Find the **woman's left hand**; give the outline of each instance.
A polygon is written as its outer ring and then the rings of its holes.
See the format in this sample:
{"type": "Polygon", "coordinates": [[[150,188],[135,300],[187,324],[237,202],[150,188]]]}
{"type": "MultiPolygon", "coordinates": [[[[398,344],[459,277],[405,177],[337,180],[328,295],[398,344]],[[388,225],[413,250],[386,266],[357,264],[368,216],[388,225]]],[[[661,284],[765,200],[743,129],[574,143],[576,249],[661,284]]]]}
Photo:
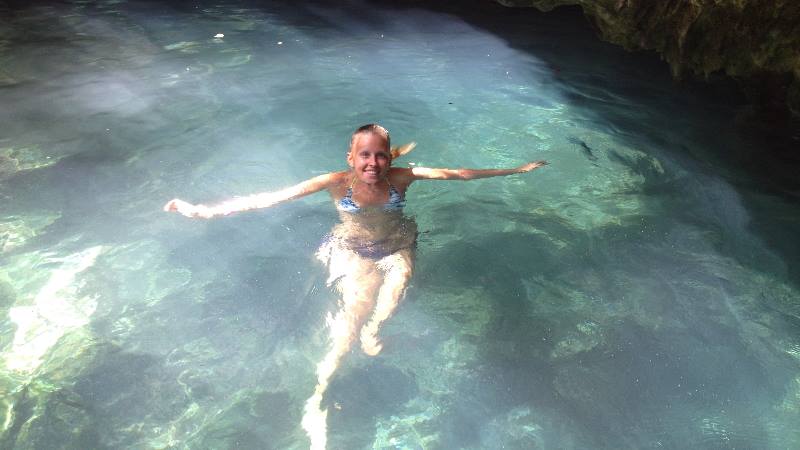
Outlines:
{"type": "Polygon", "coordinates": [[[164,211],[171,212],[177,212],[187,217],[194,218],[200,217],[201,218],[212,218],[214,215],[211,209],[203,205],[194,205],[182,200],[175,198],[177,199],[170,200],[163,208],[164,211]]]}
{"type": "Polygon", "coordinates": [[[517,169],[519,173],[529,172],[530,171],[548,164],[548,162],[543,160],[539,160],[539,161],[530,162],[519,167],[517,169]]]}

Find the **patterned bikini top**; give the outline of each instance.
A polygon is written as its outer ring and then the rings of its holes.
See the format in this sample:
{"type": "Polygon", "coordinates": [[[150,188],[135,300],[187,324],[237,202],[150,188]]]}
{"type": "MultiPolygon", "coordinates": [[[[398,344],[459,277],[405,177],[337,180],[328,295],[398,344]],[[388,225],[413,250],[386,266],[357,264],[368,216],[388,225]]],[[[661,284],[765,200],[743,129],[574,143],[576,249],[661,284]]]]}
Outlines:
{"type": "MultiPolygon", "coordinates": [[[[405,205],[405,200],[394,186],[390,184],[389,187],[389,199],[383,206],[383,210],[388,211],[400,211],[405,205]]],[[[353,193],[352,184],[347,190],[345,196],[337,202],[337,208],[341,211],[352,213],[357,213],[361,211],[361,208],[354,201],[352,197],[353,193]]]]}

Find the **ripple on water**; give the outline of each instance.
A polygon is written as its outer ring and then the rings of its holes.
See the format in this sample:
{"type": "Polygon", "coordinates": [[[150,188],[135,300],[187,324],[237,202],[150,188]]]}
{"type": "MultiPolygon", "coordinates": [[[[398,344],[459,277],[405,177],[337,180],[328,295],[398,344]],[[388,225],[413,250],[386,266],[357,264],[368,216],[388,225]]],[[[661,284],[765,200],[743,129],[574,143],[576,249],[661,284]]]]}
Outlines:
{"type": "Polygon", "coordinates": [[[78,275],[93,265],[103,249],[100,245],[49,262],[57,262],[57,267],[49,273],[48,279],[28,305],[16,305],[9,309],[9,319],[17,327],[12,345],[4,354],[5,366],[12,371],[30,373],[36,370],[42,362],[43,358],[65,333],[87,325],[97,306],[97,299],[94,295],[81,292],[78,275]]]}
{"type": "Polygon", "coordinates": [[[59,214],[51,214],[47,215],[27,215],[23,217],[11,216],[0,220],[0,253],[4,253],[23,248],[26,243],[41,234],[61,217],[59,214]]]}
{"type": "Polygon", "coordinates": [[[174,195],[199,203],[283,186],[342,166],[350,131],[363,121],[388,124],[397,144],[416,139],[420,147],[402,163],[451,167],[503,167],[546,158],[552,165],[529,174],[467,183],[414,183],[407,212],[416,214],[421,230],[417,269],[406,303],[384,329],[386,348],[376,360],[349,354],[328,399],[331,439],[342,448],[390,447],[411,448],[799,448],[800,396],[797,288],[785,277],[794,262],[777,257],[759,237],[759,223],[781,215],[785,253],[791,256],[790,205],[758,201],[761,215],[748,204],[749,181],[732,184],[721,169],[703,164],[708,139],[737,142],[725,124],[677,86],[604,44],[576,40],[570,30],[584,20],[580,15],[546,15],[547,26],[525,26],[511,33],[471,17],[353,4],[286,9],[268,2],[251,9],[237,4],[167,8],[88,1],[39,7],[16,17],[0,4],[0,100],[7,137],[0,144],[0,182],[15,214],[0,218],[2,270],[0,309],[12,313],[3,325],[0,390],[13,393],[0,401],[8,414],[0,445],[14,441],[38,447],[196,447],[303,448],[299,414],[314,382],[314,363],[327,346],[323,317],[337,301],[311,259],[317,241],[336,217],[326,197],[206,222],[164,215],[157,208],[174,195]],[[40,207],[58,200],[62,208],[85,208],[61,221],[40,207]],[[38,173],[58,182],[28,187],[38,173]],[[73,248],[56,256],[30,247],[73,248]],[[75,173],[92,189],[74,190],[75,173]],[[114,233],[96,233],[92,226],[114,227],[114,233]],[[63,155],[79,155],[45,171],[63,155]],[[13,194],[24,188],[29,205],[13,194]],[[120,245],[95,242],[108,236],[120,245]]]}

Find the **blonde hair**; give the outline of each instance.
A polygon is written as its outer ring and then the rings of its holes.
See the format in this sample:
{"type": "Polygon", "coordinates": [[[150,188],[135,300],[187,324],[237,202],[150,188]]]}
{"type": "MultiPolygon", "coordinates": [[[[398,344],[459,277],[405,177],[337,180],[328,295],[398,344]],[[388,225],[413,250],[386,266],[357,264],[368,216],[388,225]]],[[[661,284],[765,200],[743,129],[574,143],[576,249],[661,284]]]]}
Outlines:
{"type": "Polygon", "coordinates": [[[383,138],[386,142],[386,148],[389,149],[391,148],[390,143],[390,136],[388,130],[381,126],[374,123],[361,126],[351,135],[350,149],[352,149],[355,143],[357,136],[364,134],[375,134],[383,138]]]}
{"type": "Polygon", "coordinates": [[[351,136],[350,149],[351,151],[358,135],[370,133],[375,134],[383,138],[386,142],[386,146],[390,151],[392,159],[395,159],[406,154],[415,148],[416,144],[415,142],[411,142],[398,147],[391,147],[391,142],[389,132],[383,127],[374,123],[373,123],[360,126],[351,136]]]}

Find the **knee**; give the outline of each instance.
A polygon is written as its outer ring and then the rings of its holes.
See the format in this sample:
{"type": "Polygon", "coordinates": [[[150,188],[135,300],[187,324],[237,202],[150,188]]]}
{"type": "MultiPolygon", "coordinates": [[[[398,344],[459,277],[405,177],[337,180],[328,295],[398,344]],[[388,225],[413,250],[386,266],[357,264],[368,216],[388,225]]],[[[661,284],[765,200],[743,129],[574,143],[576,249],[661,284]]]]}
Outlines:
{"type": "Polygon", "coordinates": [[[400,277],[402,277],[405,281],[409,281],[411,278],[413,274],[413,270],[412,266],[408,265],[404,265],[403,267],[399,269],[400,277]]]}
{"type": "Polygon", "coordinates": [[[393,267],[384,277],[392,282],[404,285],[408,283],[412,276],[413,272],[412,268],[407,265],[393,267]]]}

